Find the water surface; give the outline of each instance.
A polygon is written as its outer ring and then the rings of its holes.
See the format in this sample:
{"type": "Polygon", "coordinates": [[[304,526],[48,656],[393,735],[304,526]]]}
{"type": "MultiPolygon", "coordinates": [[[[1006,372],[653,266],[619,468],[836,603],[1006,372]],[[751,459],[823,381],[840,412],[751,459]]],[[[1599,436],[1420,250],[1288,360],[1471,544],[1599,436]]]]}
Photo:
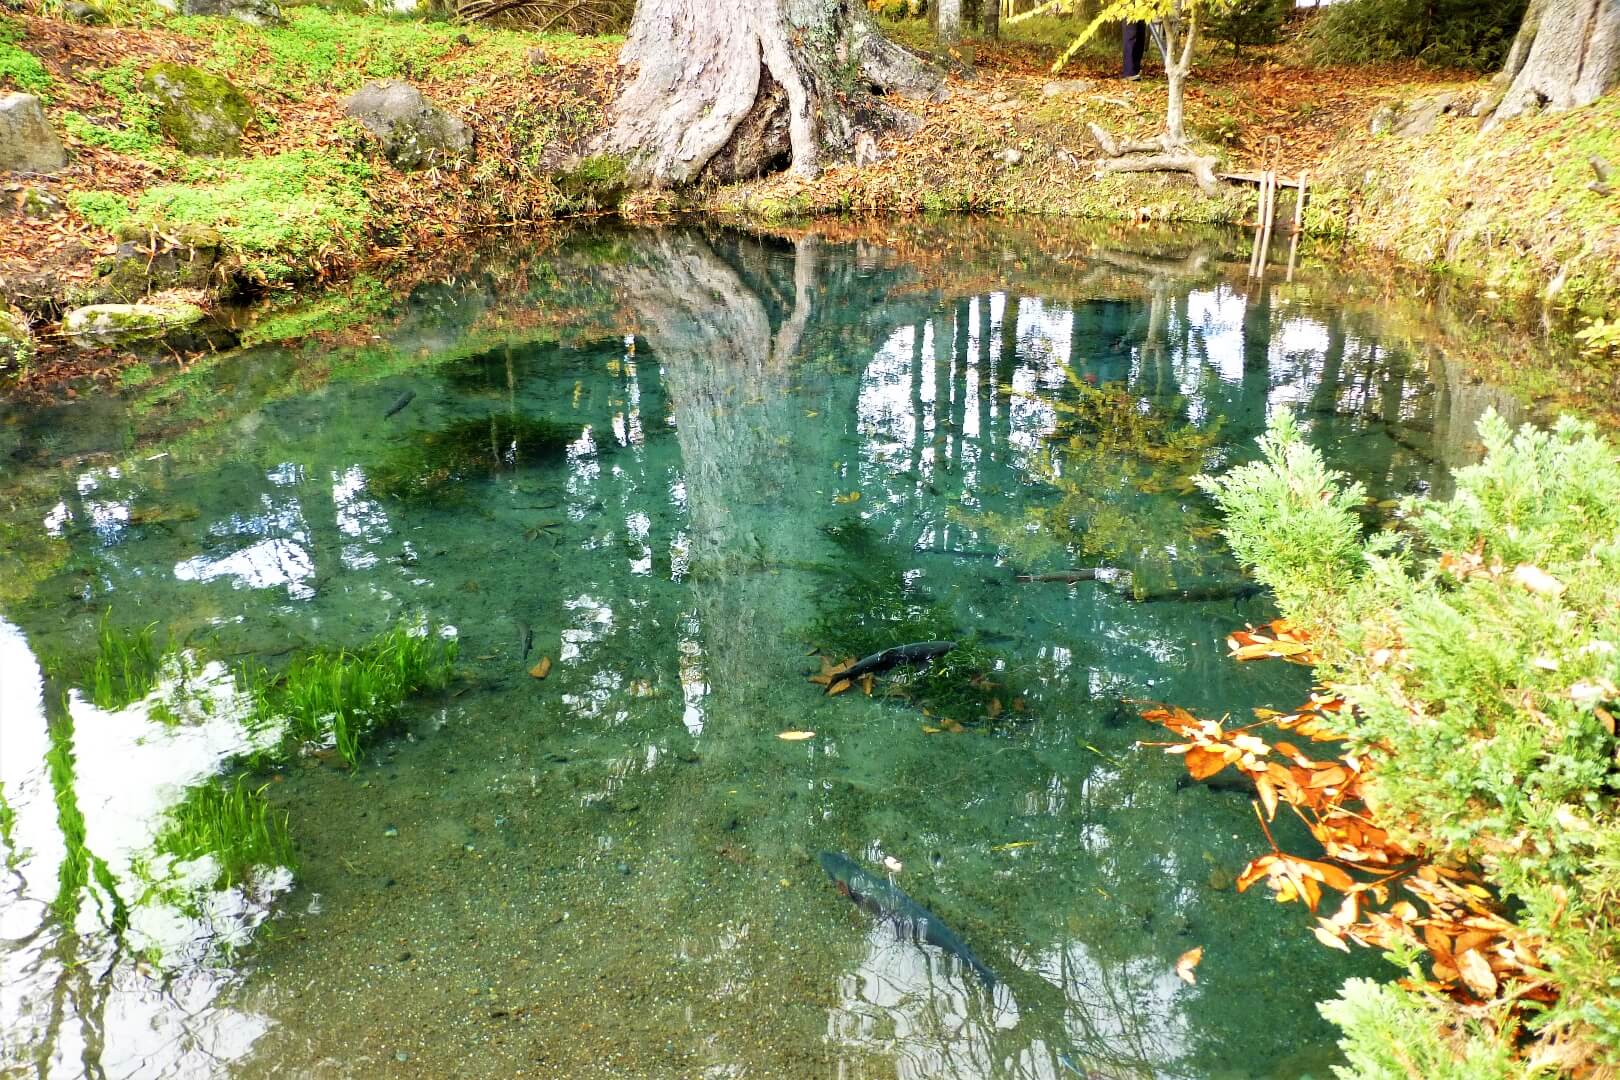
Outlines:
{"type": "Polygon", "coordinates": [[[367,288],[276,323],[298,337],[132,378],[121,396],[6,410],[0,432],[0,770],[7,821],[0,903],[0,1073],[9,1076],[1322,1077],[1335,1056],[1313,1002],[1378,962],[1321,949],[1303,910],[1232,891],[1235,873],[1266,847],[1244,794],[1190,785],[1128,703],[1171,700],[1212,716],[1296,703],[1310,685],[1301,668],[1227,662],[1225,632],[1275,615],[1265,595],[1249,595],[1190,476],[1248,459],[1270,413],[1292,409],[1333,464],[1370,486],[1369,527],[1389,517],[1380,500],[1435,489],[1473,452],[1473,419],[1507,400],[1342,299],[1332,279],[1253,283],[1223,237],[899,223],[857,241],[707,229],[602,232],[490,254],[400,294],[367,288]],[[167,808],[268,734],[247,732],[231,666],[361,641],[403,620],[457,637],[461,655],[451,688],[407,703],[405,732],[373,743],[353,772],[320,752],[249,775],[291,823],[297,870],[267,867],[228,889],[152,847],[167,808]],[[858,689],[830,697],[808,680],[842,632],[871,625],[887,604],[932,617],[991,664],[955,716],[858,689]],[[74,681],[103,617],[125,629],[155,623],[189,658],[142,701],[104,711],[74,681]],[[942,951],[899,937],[838,895],[816,860],[841,851],[932,909],[998,977],[991,991],[942,951]],[[1074,567],[1106,567],[1102,580],[1067,585],[1014,579],[1074,567]],[[71,868],[73,814],[104,874],[71,868]],[[1196,986],[1174,976],[1177,956],[1203,946],[1196,986]]]}

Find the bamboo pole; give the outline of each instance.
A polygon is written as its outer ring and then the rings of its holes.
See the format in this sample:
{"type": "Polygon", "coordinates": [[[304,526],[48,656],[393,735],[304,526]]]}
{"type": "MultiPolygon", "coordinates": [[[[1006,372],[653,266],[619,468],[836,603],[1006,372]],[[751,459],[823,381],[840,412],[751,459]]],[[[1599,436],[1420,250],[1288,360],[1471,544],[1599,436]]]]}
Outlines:
{"type": "Polygon", "coordinates": [[[1267,179],[1268,199],[1264,217],[1259,262],[1259,276],[1263,278],[1267,262],[1276,206],[1276,174],[1274,170],[1268,172],[1267,179]]]}
{"type": "Polygon", "coordinates": [[[1306,198],[1307,182],[1308,174],[1302,169],[1298,178],[1298,188],[1296,198],[1293,231],[1296,235],[1302,231],[1303,213],[1306,198]]]}

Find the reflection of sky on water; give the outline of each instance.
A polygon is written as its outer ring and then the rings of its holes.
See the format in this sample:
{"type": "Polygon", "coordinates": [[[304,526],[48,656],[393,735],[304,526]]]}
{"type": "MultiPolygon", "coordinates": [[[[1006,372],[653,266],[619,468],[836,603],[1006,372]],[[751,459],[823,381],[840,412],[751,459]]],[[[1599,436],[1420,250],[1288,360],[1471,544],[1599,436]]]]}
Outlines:
{"type": "Polygon", "coordinates": [[[214,664],[192,677],[197,697],[211,700],[206,712],[199,706],[184,726],[170,728],[149,720],[147,700],[119,710],[100,710],[73,692],[67,705],[73,725],[72,795],[85,820],[85,847],[108,865],[131,915],[122,946],[107,930],[111,898],[93,881],[78,908],[77,935],[65,935],[49,913],[66,850],[56,808],[58,795],[44,760],[50,744],[41,670],[20,629],[0,619],[0,783],[14,815],[14,848],[0,883],[0,1017],[5,1017],[6,1037],[0,1041],[0,1072],[34,1061],[41,1077],[79,1077],[91,1061],[108,1076],[205,1075],[246,1051],[267,1026],[263,1018],[215,1008],[214,1002],[237,978],[230,969],[214,966],[219,948],[243,946],[292,882],[285,872],[268,875],[253,889],[212,890],[210,866],[171,867],[152,857],[150,846],[166,810],[182,797],[187,786],[214,775],[226,758],[249,747],[222,665],[214,664]],[[154,877],[195,892],[193,910],[150,892],[135,867],[145,864],[154,877]],[[161,957],[163,972],[132,957],[161,957]]]}
{"type": "MultiPolygon", "coordinates": [[[[1227,285],[1163,283],[1119,300],[1047,299],[1002,291],[883,316],[824,345],[749,368],[741,382],[762,401],[674,393],[713,355],[636,354],[634,338],[613,339],[598,370],[550,346],[512,350],[499,407],[568,415],[579,433],[560,468],[512,469],[456,505],[415,506],[381,500],[366,487],[371,456],[402,430],[493,407],[491,399],[440,388],[437,368],[421,369],[415,407],[380,429],[356,432],[338,393],[272,403],[234,427],[273,468],[239,462],[189,517],[155,530],[141,521],[186,484],[207,489],[212,462],[169,463],[166,485],[136,466],[83,469],[30,509],[29,526],[72,551],[72,572],[158,621],[168,612],[235,634],[243,656],[291,641],[351,640],[407,610],[469,614],[470,709],[513,710],[528,751],[561,727],[575,781],[562,803],[602,805],[643,777],[662,781],[672,753],[705,740],[700,758],[801,723],[797,664],[812,665],[794,631],[806,609],[795,565],[834,558],[818,527],[858,516],[905,560],[905,582],[1000,632],[1042,688],[1089,688],[1091,700],[1191,687],[1223,701],[1239,679],[1211,642],[1194,641],[1158,609],[1122,605],[1101,585],[1014,592],[993,539],[951,510],[1016,512],[1044,490],[1029,468],[1049,447],[1072,381],[1117,386],[1198,426],[1233,417],[1221,454],[1249,441],[1268,409],[1308,408],[1331,453],[1349,436],[1377,444],[1354,462],[1377,485],[1418,483],[1429,466],[1388,446],[1380,425],[1413,423],[1422,441],[1453,449],[1467,406],[1441,431],[1433,384],[1315,310],[1287,310],[1227,285]],[[516,620],[535,629],[534,652],[515,662],[516,620]],[[816,381],[824,352],[859,374],[816,381]],[[962,560],[911,558],[911,544],[963,553],[962,560]],[[556,658],[548,683],[525,674],[542,654],[556,658]],[[679,406],[681,447],[668,437],[679,406]]],[[[0,897],[0,1021],[20,1016],[17,1061],[46,1047],[64,1076],[86,1055],[135,1074],[220,1072],[263,1036],[266,1019],[217,1007],[237,972],[201,963],[224,943],[244,944],[288,882],[273,877],[262,892],[206,893],[199,912],[147,904],[134,911],[131,936],[185,961],[166,988],[127,963],[95,982],[112,957],[88,900],[81,911],[82,943],[60,937],[44,914],[64,851],[43,755],[47,745],[41,678],[21,632],[0,622],[0,773],[26,855],[0,897]]],[[[1128,925],[1115,951],[1090,926],[1005,950],[1024,978],[985,1009],[941,954],[875,929],[843,970],[825,1034],[833,1053],[890,1055],[901,1076],[1073,1076],[1056,1062],[1060,1049],[1101,1076],[1130,1075],[1133,1063],[1172,1073],[1202,1038],[1197,1000],[1128,925]],[[1065,1007],[1052,1008],[1029,980],[1040,980],[1065,1007]]],[[[1196,908],[1192,845],[1129,831],[1108,815],[1153,805],[1115,759],[1093,762],[1098,716],[1049,718],[1016,753],[1051,755],[1021,774],[1009,769],[1013,745],[970,744],[956,773],[927,772],[916,828],[944,829],[932,815],[1002,812],[997,841],[1040,829],[1047,848],[1008,852],[986,869],[987,890],[1027,888],[1056,847],[1096,869],[1087,886],[1158,888],[1165,918],[1196,908]],[[969,793],[982,768],[1006,789],[969,793]]],[[[245,742],[224,695],[172,731],[152,723],[142,702],[110,714],[73,697],[79,797],[93,849],[124,878],[164,808],[245,742]]],[[[876,733],[820,734],[807,752],[842,770],[927,760],[913,747],[882,757],[917,725],[887,713],[876,733]]],[[[891,851],[924,863],[893,821],[845,817],[833,789],[817,783],[816,827],[853,829],[845,848],[876,866],[891,851]]],[[[762,935],[765,919],[722,919],[717,951],[745,955],[762,935]]],[[[705,992],[746,1001],[771,975],[741,970],[705,992]]],[[[759,840],[783,807],[769,805],[766,826],[739,812],[738,845],[759,840]]],[[[840,295],[810,290],[815,320],[844,318],[840,295]]],[[[781,795],[779,765],[736,785],[781,795]]],[[[1176,556],[1187,538],[1168,532],[1143,541],[1176,556]]],[[[1039,911],[1017,910],[1007,932],[1042,926],[1039,911]]],[[[550,793],[539,780],[556,760],[530,766],[530,794],[550,793]]],[[[732,913],[767,899],[714,894],[732,913]]],[[[192,679],[216,688],[226,683],[217,667],[192,679]]],[[[987,914],[969,905],[966,925],[983,931],[987,914]]]]}

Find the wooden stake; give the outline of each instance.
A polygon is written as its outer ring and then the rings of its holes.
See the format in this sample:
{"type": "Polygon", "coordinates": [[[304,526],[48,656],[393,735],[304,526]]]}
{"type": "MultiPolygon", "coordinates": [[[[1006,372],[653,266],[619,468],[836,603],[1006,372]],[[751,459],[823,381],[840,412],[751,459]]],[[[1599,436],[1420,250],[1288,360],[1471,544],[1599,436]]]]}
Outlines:
{"type": "Polygon", "coordinates": [[[1265,211],[1259,258],[1259,276],[1263,278],[1269,252],[1269,245],[1275,212],[1276,194],[1276,171],[1268,171],[1267,178],[1268,199],[1265,211]]]}
{"type": "Polygon", "coordinates": [[[1306,198],[1307,180],[1308,175],[1303,169],[1298,176],[1298,188],[1296,198],[1293,232],[1297,235],[1302,230],[1303,212],[1306,198]]]}

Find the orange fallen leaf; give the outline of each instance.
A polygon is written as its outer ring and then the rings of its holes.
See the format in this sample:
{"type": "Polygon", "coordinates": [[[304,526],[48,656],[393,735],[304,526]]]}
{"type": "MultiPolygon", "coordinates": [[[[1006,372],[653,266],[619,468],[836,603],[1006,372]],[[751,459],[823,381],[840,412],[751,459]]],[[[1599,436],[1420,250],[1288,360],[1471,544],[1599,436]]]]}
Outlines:
{"type": "Polygon", "coordinates": [[[1204,949],[1200,946],[1184,952],[1177,960],[1175,966],[1175,974],[1190,985],[1196,985],[1194,970],[1201,961],[1204,949]]]}
{"type": "Polygon", "coordinates": [[[777,737],[782,740],[787,741],[802,741],[814,737],[816,733],[813,731],[799,730],[789,730],[778,733],[777,737]]]}
{"type": "Polygon", "coordinates": [[[529,674],[536,679],[544,679],[548,676],[552,666],[552,662],[549,657],[543,656],[536,665],[529,670],[529,674]]]}
{"type": "Polygon", "coordinates": [[[827,693],[829,697],[848,690],[853,685],[849,679],[841,679],[829,686],[827,693]]]}

